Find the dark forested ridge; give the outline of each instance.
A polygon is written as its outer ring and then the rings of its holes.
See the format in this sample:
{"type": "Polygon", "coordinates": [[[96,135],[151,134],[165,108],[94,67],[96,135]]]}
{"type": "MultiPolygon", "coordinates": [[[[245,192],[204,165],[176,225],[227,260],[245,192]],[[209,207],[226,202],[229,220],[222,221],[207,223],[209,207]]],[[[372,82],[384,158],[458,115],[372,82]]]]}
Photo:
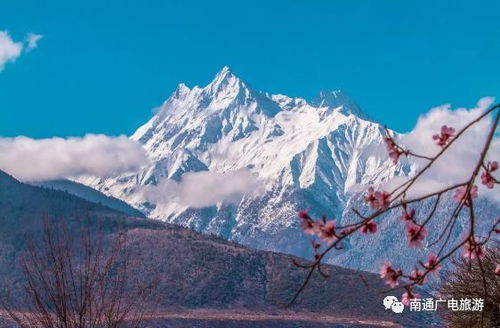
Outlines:
{"type": "Polygon", "coordinates": [[[67,192],[78,197],[94,203],[100,204],[120,212],[137,217],[145,218],[144,214],[137,209],[118,199],[104,194],[92,188],[77,182],[65,179],[57,179],[59,180],[54,180],[38,182],[29,182],[33,185],[67,192]]]}
{"type": "Polygon", "coordinates": [[[61,219],[73,223],[79,222],[104,226],[107,229],[122,227],[124,228],[143,227],[155,228],[164,225],[159,222],[151,220],[137,218],[102,205],[90,202],[63,191],[28,185],[20,182],[4,172],[0,170],[0,242],[13,244],[18,248],[26,233],[35,233],[40,230],[44,217],[57,220],[61,219]]]}
{"type": "MultiPolygon", "coordinates": [[[[0,277],[19,277],[15,265],[16,253],[24,249],[23,239],[26,233],[37,234],[41,230],[43,217],[47,216],[52,220],[67,220],[73,229],[75,223],[101,225],[109,233],[119,228],[130,231],[127,246],[136,251],[143,265],[138,274],[144,275],[160,273],[159,298],[154,304],[164,309],[190,310],[214,309],[255,311],[259,313],[281,311],[302,282],[304,271],[292,266],[291,256],[272,252],[253,250],[215,236],[204,235],[194,231],[148,219],[132,217],[101,205],[83,200],[66,192],[27,185],[0,171],[0,277]]],[[[409,320],[408,315],[397,315],[384,309],[382,302],[384,295],[379,292],[386,289],[384,283],[374,274],[325,265],[324,269],[332,276],[326,280],[317,275],[295,305],[293,311],[314,311],[342,316],[396,321],[409,320]]]]}

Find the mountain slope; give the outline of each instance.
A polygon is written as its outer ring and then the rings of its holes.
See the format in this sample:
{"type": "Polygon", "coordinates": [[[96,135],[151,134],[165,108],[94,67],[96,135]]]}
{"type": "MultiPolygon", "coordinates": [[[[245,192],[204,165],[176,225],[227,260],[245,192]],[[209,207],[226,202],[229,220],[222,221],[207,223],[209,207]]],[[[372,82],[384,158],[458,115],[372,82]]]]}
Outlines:
{"type": "Polygon", "coordinates": [[[161,224],[154,221],[129,216],[101,205],[86,201],[66,192],[33,186],[22,183],[0,170],[0,227],[0,242],[11,244],[21,248],[26,233],[40,233],[44,217],[52,219],[63,219],[69,222],[86,222],[92,225],[101,225],[106,229],[112,230],[116,227],[130,228],[137,227],[157,227],[161,224]]]}
{"type": "Polygon", "coordinates": [[[107,196],[97,190],[71,180],[59,179],[61,180],[54,180],[35,182],[29,183],[35,186],[64,191],[90,202],[100,204],[131,216],[145,218],[143,213],[124,202],[111,196],[107,196]]]}
{"type": "MultiPolygon", "coordinates": [[[[398,176],[411,174],[417,167],[407,160],[395,166],[388,157],[383,140],[383,127],[366,116],[350,98],[340,91],[323,92],[313,101],[256,91],[224,67],[205,88],[180,85],[158,110],[151,120],[139,128],[131,137],[142,144],[152,159],[152,163],[136,174],[129,174],[107,179],[93,178],[82,179],[83,183],[125,201],[151,217],[220,236],[254,248],[284,252],[304,256],[311,256],[310,245],[298,227],[296,212],[301,209],[310,209],[312,214],[333,217],[340,221],[350,221],[350,207],[358,202],[360,187],[379,184],[398,176]],[[148,198],[143,188],[182,181],[183,175],[189,172],[205,172],[221,174],[246,169],[264,186],[257,194],[248,194],[235,202],[222,202],[202,208],[195,208],[179,201],[160,187],[154,200],[148,198]]],[[[354,237],[343,254],[330,258],[329,262],[360,269],[378,271],[383,259],[379,254],[390,255],[401,250],[401,264],[411,264],[418,252],[406,249],[406,241],[399,225],[399,213],[390,213],[383,221],[380,232],[384,237],[379,239],[354,237]]],[[[493,215],[498,208],[486,202],[479,206],[485,215],[493,215]]],[[[441,220],[431,227],[434,232],[445,223],[441,220]]],[[[462,222],[453,235],[458,236],[466,223],[462,222]]],[[[453,200],[446,200],[441,209],[451,206],[453,200]]],[[[424,211],[430,204],[424,204],[416,211],[424,211]]],[[[208,188],[206,194],[218,191],[208,188]]]]}
{"type": "MultiPolygon", "coordinates": [[[[107,219],[110,229],[119,224],[130,232],[126,247],[130,247],[134,255],[142,257],[139,275],[146,276],[160,272],[159,298],[154,300],[154,305],[164,309],[174,309],[178,312],[182,309],[242,309],[255,313],[283,311],[283,305],[290,300],[304,278],[304,271],[293,266],[290,256],[276,253],[252,250],[214,236],[207,236],[179,226],[157,223],[151,220],[133,219],[99,205],[88,202],[63,192],[26,185],[0,171],[0,216],[2,228],[0,236],[0,272],[3,278],[0,284],[20,276],[14,255],[25,248],[18,238],[22,238],[26,226],[32,228],[30,232],[36,233],[39,228],[39,212],[44,211],[46,215],[55,220],[65,220],[69,222],[83,212],[87,213],[93,226],[107,219]]],[[[385,288],[383,282],[374,274],[325,265],[323,269],[333,277],[327,281],[316,275],[293,309],[335,315],[341,318],[351,318],[362,319],[413,322],[420,319],[409,313],[402,316],[385,311],[381,305],[384,295],[378,292],[385,288]],[[361,274],[368,283],[369,287],[362,283],[361,274]]]]}

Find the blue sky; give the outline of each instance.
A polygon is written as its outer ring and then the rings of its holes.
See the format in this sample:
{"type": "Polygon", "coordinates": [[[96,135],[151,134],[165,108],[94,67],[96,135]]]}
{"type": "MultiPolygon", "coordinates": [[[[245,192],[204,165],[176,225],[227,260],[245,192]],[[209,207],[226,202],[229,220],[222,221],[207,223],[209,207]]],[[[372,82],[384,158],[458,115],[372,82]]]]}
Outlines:
{"type": "Polygon", "coordinates": [[[399,131],[406,131],[412,128],[419,114],[436,105],[450,103],[454,106],[471,106],[482,96],[500,96],[500,27],[498,23],[499,1],[388,1],[196,1],[36,1],[8,0],[0,2],[0,30],[8,30],[13,40],[21,40],[30,32],[44,35],[36,49],[21,54],[16,62],[7,64],[0,74],[0,136],[26,135],[31,137],[78,136],[88,133],[130,134],[151,116],[152,108],[157,106],[183,81],[189,86],[207,84],[222,66],[226,65],[256,89],[312,99],[320,90],[342,89],[353,97],[367,114],[399,131]]]}

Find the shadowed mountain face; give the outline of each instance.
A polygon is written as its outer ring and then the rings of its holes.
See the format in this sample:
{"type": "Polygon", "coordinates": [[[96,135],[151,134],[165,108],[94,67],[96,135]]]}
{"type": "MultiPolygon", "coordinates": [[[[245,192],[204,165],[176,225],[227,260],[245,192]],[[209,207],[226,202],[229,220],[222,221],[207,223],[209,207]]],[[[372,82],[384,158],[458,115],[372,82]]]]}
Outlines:
{"type": "MultiPolygon", "coordinates": [[[[129,229],[128,247],[141,257],[142,266],[137,274],[144,276],[160,273],[159,299],[154,305],[164,309],[224,309],[228,310],[242,309],[258,313],[284,311],[283,305],[290,300],[302,281],[305,272],[292,265],[290,256],[271,252],[252,250],[216,237],[202,234],[177,226],[160,223],[156,221],[133,218],[102,206],[85,201],[63,192],[25,185],[0,171],[0,217],[1,221],[0,272],[4,278],[18,276],[14,262],[16,252],[23,249],[22,237],[25,232],[36,233],[40,226],[40,212],[54,219],[76,219],[84,212],[92,225],[103,224],[110,231],[118,227],[129,229]]],[[[317,275],[294,306],[292,311],[316,311],[335,315],[393,321],[397,320],[416,321],[407,315],[397,316],[384,310],[382,304],[383,294],[378,293],[386,287],[374,274],[325,265],[325,269],[331,276],[327,281],[317,275]]]]}
{"type": "Polygon", "coordinates": [[[74,181],[63,179],[55,180],[36,182],[30,183],[30,184],[41,187],[63,191],[93,203],[97,203],[128,215],[136,217],[145,218],[143,213],[124,202],[111,196],[108,196],[94,189],[74,181]]]}
{"type": "Polygon", "coordinates": [[[82,224],[101,225],[106,229],[110,231],[121,227],[125,228],[138,227],[160,227],[160,223],[150,220],[135,218],[102,205],[90,202],[77,197],[66,192],[28,185],[18,181],[0,170],[0,242],[12,244],[16,247],[20,247],[25,234],[40,232],[44,218],[67,220],[69,222],[81,222],[82,224]]]}
{"type": "MultiPolygon", "coordinates": [[[[383,300],[386,295],[387,286],[376,274],[328,265],[323,268],[331,276],[325,279],[315,272],[311,281],[297,301],[291,308],[284,307],[300,286],[307,272],[293,265],[291,256],[267,251],[256,251],[234,243],[222,240],[215,236],[209,236],[183,228],[169,225],[163,230],[136,229],[130,232],[129,245],[143,255],[144,271],[140,274],[145,276],[153,270],[161,272],[163,277],[159,290],[160,294],[159,303],[162,308],[205,309],[230,310],[239,309],[259,314],[287,312],[318,312],[318,318],[322,315],[347,316],[352,318],[385,320],[403,323],[408,327],[419,327],[435,320],[433,314],[404,312],[401,316],[383,309],[383,300]]],[[[396,291],[391,293],[400,297],[401,291],[396,291]]],[[[247,327],[261,327],[258,325],[251,325],[247,327]]]]}

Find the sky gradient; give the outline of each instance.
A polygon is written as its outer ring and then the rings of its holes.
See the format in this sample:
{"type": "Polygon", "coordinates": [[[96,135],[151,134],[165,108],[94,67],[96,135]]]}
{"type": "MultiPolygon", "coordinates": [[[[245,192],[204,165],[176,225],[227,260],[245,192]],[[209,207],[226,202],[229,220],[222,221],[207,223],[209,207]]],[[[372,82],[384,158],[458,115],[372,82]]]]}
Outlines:
{"type": "Polygon", "coordinates": [[[350,95],[368,115],[400,132],[408,131],[413,127],[418,116],[430,108],[444,103],[470,107],[482,96],[500,96],[500,26],[497,21],[500,5],[499,1],[481,1],[479,5],[469,1],[254,1],[245,3],[238,1],[88,1],[82,2],[9,0],[0,2],[0,30],[8,31],[14,40],[21,40],[30,32],[43,35],[36,48],[22,54],[14,63],[8,63],[0,74],[0,137],[23,135],[31,137],[80,136],[86,133],[101,133],[109,135],[130,134],[152,115],[152,109],[164,101],[181,81],[190,86],[207,84],[225,64],[255,89],[312,99],[322,90],[342,89],[350,95]]]}

